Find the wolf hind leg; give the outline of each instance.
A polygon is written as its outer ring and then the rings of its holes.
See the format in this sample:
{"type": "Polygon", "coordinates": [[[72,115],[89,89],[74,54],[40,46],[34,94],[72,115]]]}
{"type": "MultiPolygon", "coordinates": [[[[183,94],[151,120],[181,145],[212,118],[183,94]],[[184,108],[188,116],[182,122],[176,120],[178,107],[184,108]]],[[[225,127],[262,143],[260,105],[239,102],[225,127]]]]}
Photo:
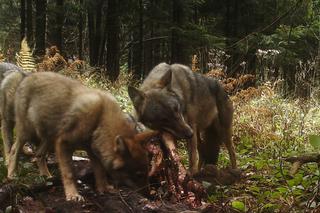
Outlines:
{"type": "Polygon", "coordinates": [[[230,127],[224,128],[223,127],[222,136],[222,140],[226,147],[228,151],[231,163],[231,167],[232,169],[236,169],[237,167],[236,157],[235,148],[232,139],[232,130],[231,125],[230,127]]]}
{"type": "Polygon", "coordinates": [[[14,122],[10,120],[3,118],[1,120],[1,131],[3,139],[4,154],[5,160],[5,164],[7,167],[9,163],[9,159],[10,151],[13,141],[13,134],[14,122]]]}
{"type": "Polygon", "coordinates": [[[21,135],[17,135],[16,141],[15,142],[11,148],[9,156],[8,169],[8,176],[7,174],[8,179],[13,179],[15,175],[16,170],[18,162],[18,156],[20,151],[22,147],[25,143],[26,142],[25,138],[21,135]]]}
{"type": "Polygon", "coordinates": [[[220,134],[219,133],[219,126],[217,122],[217,120],[215,120],[204,132],[204,139],[202,144],[201,145],[201,154],[204,162],[202,163],[207,164],[212,164],[216,165],[218,161],[220,150],[221,143],[222,143],[220,134]]]}

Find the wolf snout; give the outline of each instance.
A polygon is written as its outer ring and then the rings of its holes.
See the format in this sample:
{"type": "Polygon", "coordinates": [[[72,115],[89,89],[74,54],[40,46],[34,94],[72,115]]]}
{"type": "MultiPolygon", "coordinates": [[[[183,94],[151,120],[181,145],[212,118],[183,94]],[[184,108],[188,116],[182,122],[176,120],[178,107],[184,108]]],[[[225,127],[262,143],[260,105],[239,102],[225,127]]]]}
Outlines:
{"type": "Polygon", "coordinates": [[[193,131],[191,127],[188,126],[190,125],[187,125],[182,128],[184,129],[180,129],[179,134],[179,138],[182,139],[191,139],[193,136],[193,131]]]}
{"type": "Polygon", "coordinates": [[[191,139],[193,136],[193,132],[191,128],[189,129],[185,132],[185,139],[191,139]]]}

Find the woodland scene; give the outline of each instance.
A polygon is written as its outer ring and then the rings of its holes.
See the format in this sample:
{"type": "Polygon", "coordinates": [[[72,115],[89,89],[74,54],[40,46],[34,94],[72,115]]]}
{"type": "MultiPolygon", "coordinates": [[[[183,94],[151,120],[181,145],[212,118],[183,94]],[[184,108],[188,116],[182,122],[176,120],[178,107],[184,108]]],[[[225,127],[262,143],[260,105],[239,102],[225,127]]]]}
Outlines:
{"type": "Polygon", "coordinates": [[[0,168],[0,213],[63,212],[191,212],[233,212],[320,212],[320,0],[130,0],[0,0],[0,115],[1,119],[0,168]]]}

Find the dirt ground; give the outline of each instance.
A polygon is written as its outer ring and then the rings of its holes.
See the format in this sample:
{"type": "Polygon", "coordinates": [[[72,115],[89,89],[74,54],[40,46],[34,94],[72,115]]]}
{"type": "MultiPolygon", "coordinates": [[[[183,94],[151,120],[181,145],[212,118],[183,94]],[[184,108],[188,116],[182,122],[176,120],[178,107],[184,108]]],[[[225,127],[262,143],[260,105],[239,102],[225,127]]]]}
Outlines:
{"type": "Polygon", "coordinates": [[[62,184],[58,177],[51,181],[50,180],[50,185],[41,185],[33,186],[17,185],[10,183],[2,185],[0,189],[0,212],[15,212],[32,213],[37,212],[56,213],[101,212],[115,213],[150,212],[218,212],[219,206],[210,205],[205,203],[200,207],[196,209],[192,209],[183,203],[171,202],[168,200],[157,197],[157,199],[149,199],[145,197],[138,192],[127,188],[121,188],[117,193],[109,193],[102,195],[97,195],[93,189],[93,176],[87,161],[80,161],[75,164],[77,176],[82,180],[78,180],[78,188],[80,192],[85,198],[85,202],[74,202],[66,201],[65,198],[62,184]]]}

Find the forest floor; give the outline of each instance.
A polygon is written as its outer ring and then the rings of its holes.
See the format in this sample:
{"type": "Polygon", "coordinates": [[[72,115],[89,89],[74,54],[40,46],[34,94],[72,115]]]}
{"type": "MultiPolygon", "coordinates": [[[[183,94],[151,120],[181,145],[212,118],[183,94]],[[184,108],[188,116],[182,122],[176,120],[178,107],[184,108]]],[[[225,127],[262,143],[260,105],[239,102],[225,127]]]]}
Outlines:
{"type": "MultiPolygon", "coordinates": [[[[294,174],[290,174],[292,164],[285,161],[285,157],[297,156],[312,153],[319,153],[319,150],[312,141],[312,135],[320,135],[320,108],[319,97],[304,100],[281,97],[273,86],[268,83],[257,88],[244,90],[231,97],[235,106],[233,140],[236,147],[237,159],[242,175],[237,182],[227,185],[212,185],[205,183],[209,195],[206,202],[213,205],[206,212],[320,212],[320,170],[316,163],[305,164],[294,174]]],[[[145,212],[175,212],[174,208],[180,211],[185,210],[183,205],[171,206],[167,203],[163,203],[162,208],[152,209],[154,203],[147,201],[140,195],[131,193],[124,189],[120,194],[98,196],[84,186],[81,192],[88,198],[86,202],[80,205],[65,201],[61,185],[57,184],[46,191],[33,194],[20,191],[10,198],[9,203],[0,204],[2,210],[13,208],[19,207],[25,210],[21,212],[114,212],[138,212],[136,207],[145,212]],[[35,211],[38,207],[39,211],[35,211]]],[[[95,76],[87,77],[83,76],[77,78],[90,87],[108,89],[118,100],[124,111],[132,112],[132,106],[127,94],[127,87],[128,79],[122,76],[116,84],[111,84],[104,81],[95,76]]],[[[37,175],[37,170],[33,164],[27,161],[20,163],[19,183],[25,186],[48,181],[37,175]]],[[[223,148],[219,160],[219,168],[226,168],[229,164],[228,154],[223,148]]],[[[187,154],[184,143],[179,143],[179,151],[184,163],[187,167],[187,154]]],[[[5,181],[6,168],[0,160],[0,183],[5,181]]]]}

